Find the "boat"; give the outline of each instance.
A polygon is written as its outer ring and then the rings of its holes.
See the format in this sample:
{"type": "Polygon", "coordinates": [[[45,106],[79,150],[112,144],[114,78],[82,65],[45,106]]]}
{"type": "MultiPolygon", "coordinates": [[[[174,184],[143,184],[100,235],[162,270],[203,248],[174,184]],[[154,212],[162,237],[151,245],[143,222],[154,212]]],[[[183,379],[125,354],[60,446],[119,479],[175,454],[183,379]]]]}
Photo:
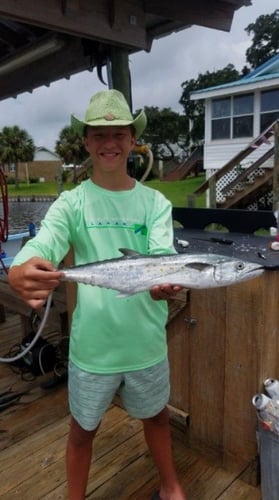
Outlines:
{"type": "Polygon", "coordinates": [[[25,240],[30,237],[30,231],[24,231],[26,232],[21,232],[13,234],[9,234],[7,240],[1,244],[0,267],[0,273],[4,268],[9,268],[15,256],[23,245],[25,240]]]}

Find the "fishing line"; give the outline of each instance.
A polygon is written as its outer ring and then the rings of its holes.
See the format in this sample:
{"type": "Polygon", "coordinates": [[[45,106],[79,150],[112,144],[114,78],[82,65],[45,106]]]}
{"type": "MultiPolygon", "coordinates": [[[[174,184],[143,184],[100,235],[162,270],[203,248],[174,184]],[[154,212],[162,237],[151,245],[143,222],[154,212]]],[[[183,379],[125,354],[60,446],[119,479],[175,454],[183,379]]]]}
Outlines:
{"type": "Polygon", "coordinates": [[[39,338],[43,330],[48,316],[52,301],[53,292],[52,291],[47,300],[46,305],[45,311],[40,325],[37,332],[32,340],[28,346],[18,354],[16,356],[12,357],[0,357],[0,362],[7,363],[11,363],[16,361],[24,357],[33,347],[39,338]]]}

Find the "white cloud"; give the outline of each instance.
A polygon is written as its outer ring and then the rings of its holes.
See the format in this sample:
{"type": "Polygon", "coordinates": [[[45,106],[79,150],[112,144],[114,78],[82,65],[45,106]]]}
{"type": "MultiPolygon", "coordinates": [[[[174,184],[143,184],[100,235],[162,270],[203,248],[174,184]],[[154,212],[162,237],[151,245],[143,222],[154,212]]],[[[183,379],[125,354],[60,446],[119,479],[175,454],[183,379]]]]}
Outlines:
{"type": "MultiPolygon", "coordinates": [[[[183,112],[179,102],[182,92],[181,86],[182,82],[197,77],[199,73],[221,69],[231,62],[240,71],[246,63],[245,53],[251,41],[244,29],[248,24],[255,21],[260,14],[272,14],[278,6],[278,0],[252,0],[252,6],[243,7],[236,12],[233,21],[231,31],[227,33],[195,26],[161,39],[154,42],[150,53],[140,52],[130,56],[130,67],[132,82],[133,110],[139,109],[145,106],[170,107],[179,112],[183,112]]],[[[99,82],[95,70],[91,73],[87,71],[71,77],[70,80],[63,79],[50,85],[50,87],[41,87],[32,93],[19,95],[17,99],[9,99],[0,102],[0,128],[6,125],[10,126],[15,124],[27,130],[33,138],[37,146],[44,146],[50,149],[54,149],[55,143],[62,128],[70,123],[70,114],[74,113],[79,116],[83,116],[91,95],[100,90],[107,88],[99,82]]],[[[106,75],[104,69],[104,80],[106,75]]]]}

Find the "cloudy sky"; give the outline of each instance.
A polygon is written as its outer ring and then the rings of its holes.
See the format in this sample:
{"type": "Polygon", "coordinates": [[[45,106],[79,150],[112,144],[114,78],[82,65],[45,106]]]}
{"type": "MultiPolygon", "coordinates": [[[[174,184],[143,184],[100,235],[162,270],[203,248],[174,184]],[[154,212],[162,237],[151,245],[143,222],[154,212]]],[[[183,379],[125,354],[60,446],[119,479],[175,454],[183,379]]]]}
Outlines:
{"type": "MultiPolygon", "coordinates": [[[[240,71],[246,63],[245,52],[252,43],[245,30],[248,24],[255,21],[261,14],[272,14],[278,6],[278,0],[252,0],[253,5],[239,9],[235,14],[230,33],[194,26],[178,33],[173,34],[154,42],[150,53],[140,52],[130,56],[130,68],[132,79],[132,88],[133,110],[146,106],[169,107],[178,112],[183,112],[179,102],[182,92],[181,86],[182,82],[197,77],[199,73],[221,69],[231,62],[240,71]]],[[[34,140],[36,146],[43,146],[54,151],[55,143],[61,130],[65,125],[69,125],[70,114],[73,113],[82,118],[91,95],[100,90],[105,90],[105,86],[99,82],[95,70],[91,73],[87,71],[71,77],[70,80],[61,80],[52,84],[48,87],[41,87],[31,93],[20,94],[16,99],[8,99],[0,102],[0,127],[17,125],[27,130],[34,140]]]]}

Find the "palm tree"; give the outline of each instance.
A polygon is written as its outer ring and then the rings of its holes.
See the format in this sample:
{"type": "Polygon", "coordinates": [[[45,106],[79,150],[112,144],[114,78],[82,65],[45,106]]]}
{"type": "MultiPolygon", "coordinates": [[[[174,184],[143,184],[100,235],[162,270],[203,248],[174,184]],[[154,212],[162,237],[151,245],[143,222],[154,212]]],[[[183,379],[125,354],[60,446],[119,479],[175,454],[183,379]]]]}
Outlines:
{"type": "Polygon", "coordinates": [[[15,184],[16,190],[19,186],[18,164],[21,162],[25,162],[32,161],[34,157],[35,147],[32,137],[28,133],[27,131],[16,126],[9,127],[5,126],[0,133],[0,160],[3,165],[8,165],[15,164],[15,184]]]}
{"type": "Polygon", "coordinates": [[[88,157],[88,154],[85,149],[81,137],[70,126],[66,126],[60,132],[58,141],[56,142],[55,151],[66,164],[73,164],[74,166],[73,182],[76,183],[76,166],[78,165],[88,157]]]}

